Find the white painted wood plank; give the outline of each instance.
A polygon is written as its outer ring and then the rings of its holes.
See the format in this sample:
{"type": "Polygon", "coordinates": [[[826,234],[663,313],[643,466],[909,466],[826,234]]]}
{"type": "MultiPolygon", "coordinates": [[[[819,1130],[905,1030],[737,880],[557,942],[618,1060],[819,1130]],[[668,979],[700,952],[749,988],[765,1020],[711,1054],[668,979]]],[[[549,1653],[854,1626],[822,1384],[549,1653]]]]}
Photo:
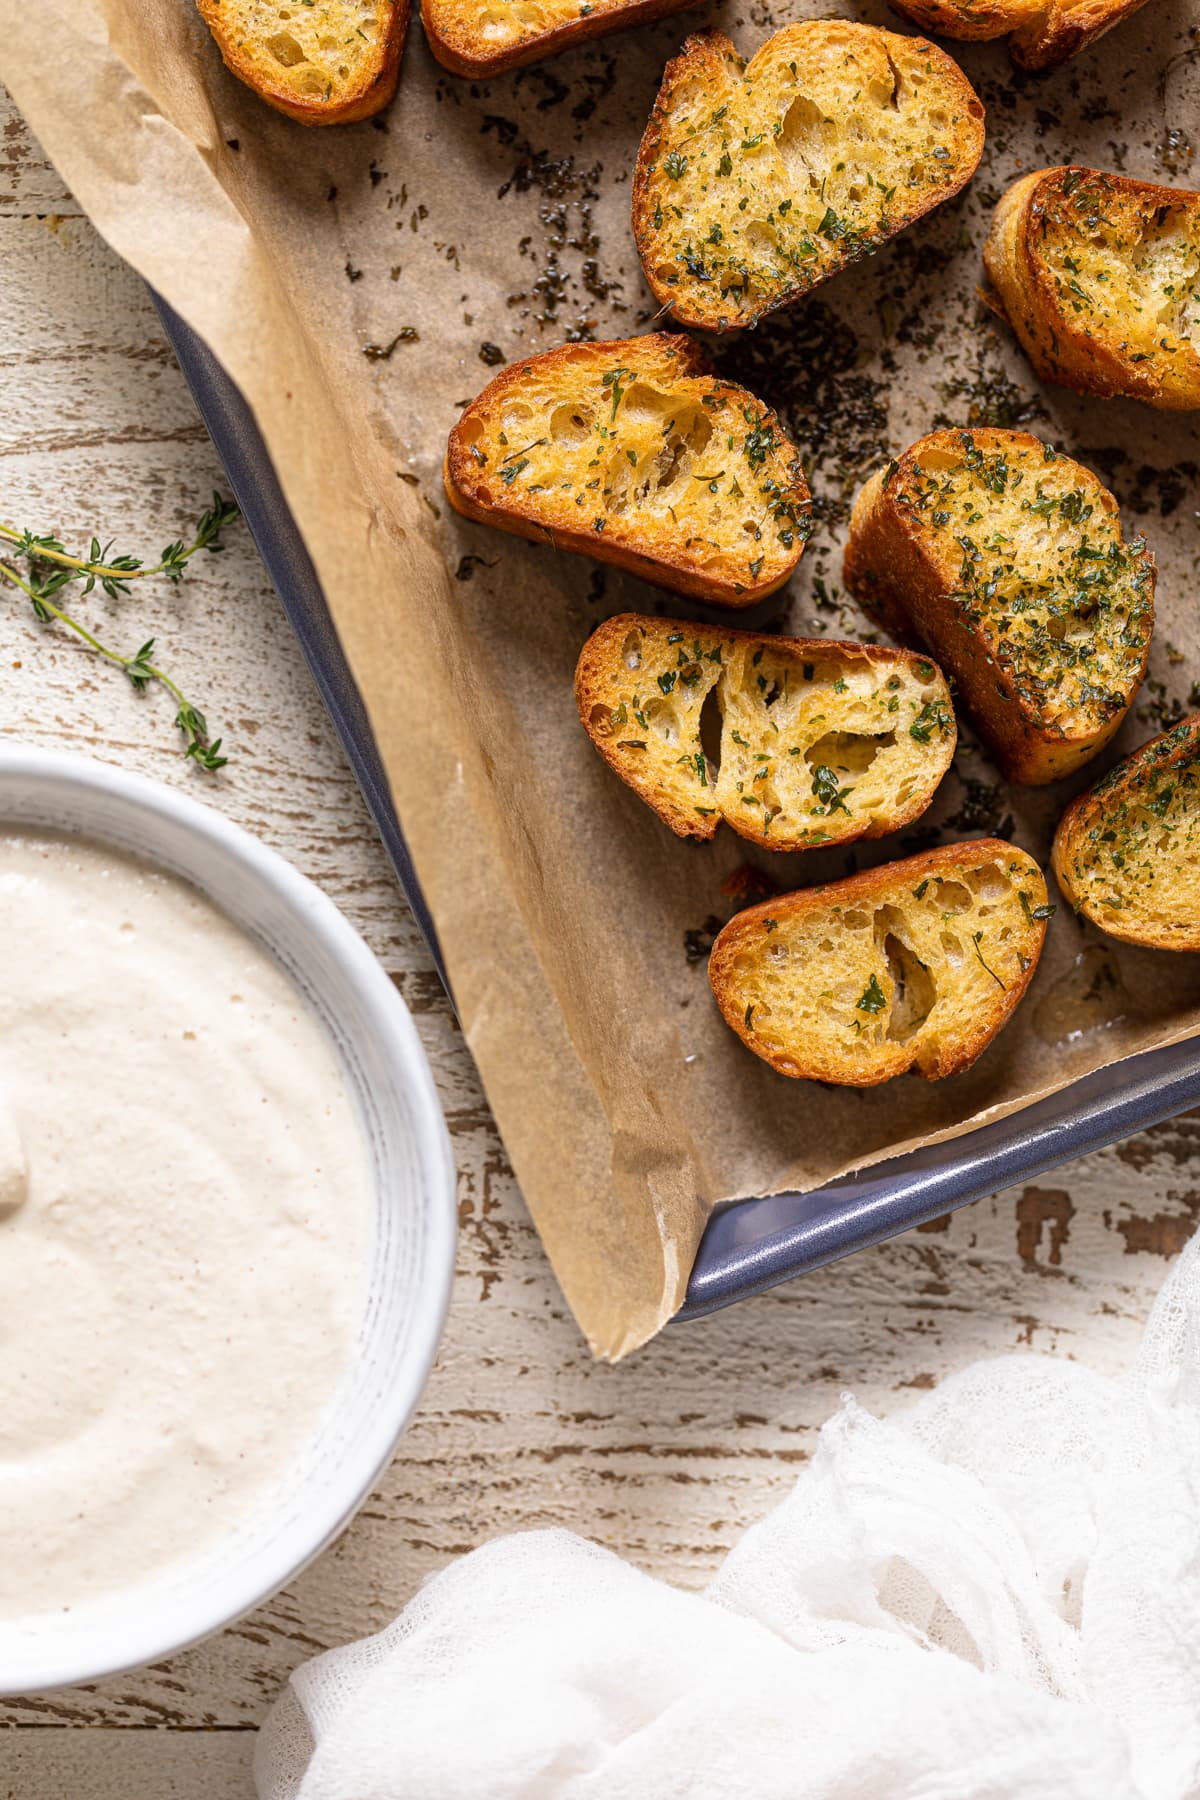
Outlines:
{"type": "Polygon", "coordinates": [[[0,213],[78,213],[79,209],[19,114],[12,105],[4,91],[0,88],[0,213]]]}
{"type": "Polygon", "coordinates": [[[0,1737],[0,1800],[253,1800],[254,1788],[251,1772],[252,1732],[182,1732],[138,1731],[81,1733],[61,1727],[14,1732],[0,1737]]]}

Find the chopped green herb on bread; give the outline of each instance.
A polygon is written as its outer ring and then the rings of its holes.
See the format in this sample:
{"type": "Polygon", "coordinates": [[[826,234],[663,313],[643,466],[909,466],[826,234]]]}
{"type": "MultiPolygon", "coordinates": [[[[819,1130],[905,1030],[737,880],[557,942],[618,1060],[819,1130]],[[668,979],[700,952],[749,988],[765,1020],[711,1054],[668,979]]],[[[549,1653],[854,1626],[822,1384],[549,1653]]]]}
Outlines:
{"type": "Polygon", "coordinates": [[[697,0],[423,0],[421,16],[426,38],[437,61],[456,74],[484,78],[543,59],[584,41],[657,19],[694,6],[697,0]]]}
{"type": "Polygon", "coordinates": [[[1076,167],[1057,167],[1036,171],[1014,184],[1000,199],[983,255],[992,290],[988,301],[1013,329],[1039,378],[1102,397],[1127,396],[1166,410],[1200,409],[1200,193],[1076,167]]]}
{"type": "Polygon", "coordinates": [[[197,0],[198,10],[209,27],[228,69],[268,104],[304,124],[317,125],[348,123],[366,118],[389,104],[395,94],[410,10],[409,0],[300,0],[282,7],[277,0],[197,0]]]}
{"type": "Polygon", "coordinates": [[[710,839],[724,820],[740,835],[771,849],[791,850],[882,835],[902,828],[924,812],[952,758],[957,734],[949,692],[941,672],[923,655],[857,644],[776,637],[627,614],[608,620],[586,642],[576,670],[576,697],[582,722],[603,758],[680,836],[710,839]]]}
{"type": "Polygon", "coordinates": [[[977,167],[984,138],[982,105],[957,65],[933,44],[860,23],[831,19],[792,24],[771,37],[747,63],[721,31],[707,30],[690,37],[667,70],[638,155],[633,194],[633,231],[648,284],[681,324],[716,330],[745,326],[807,292],[958,192],[977,167]]]}
{"type": "Polygon", "coordinates": [[[922,29],[955,39],[977,41],[1008,37],[1011,59],[1024,69],[1037,70],[1054,66],[1080,53],[1113,27],[1139,10],[1146,0],[890,0],[894,8],[922,29]]]}
{"type": "Polygon", "coordinates": [[[464,411],[450,434],[444,473],[448,498],[461,514],[510,532],[617,564],[660,586],[718,605],[747,607],[783,585],[799,561],[809,530],[809,492],[796,450],[774,413],[748,391],[714,374],[702,353],[688,338],[657,333],[618,342],[569,344],[506,368],[464,411]]]}
{"type": "Polygon", "coordinates": [[[968,1069],[1007,1023],[1029,984],[1041,952],[1050,907],[1043,874],[1030,856],[999,839],[956,843],[826,885],[772,898],[737,914],[716,938],[709,963],[710,983],[725,1020],[749,1048],[783,1075],[854,1086],[872,1086],[911,1070],[928,1079],[939,1079],[968,1069]]]}
{"type": "Polygon", "coordinates": [[[1194,714],[1128,756],[1069,806],[1056,831],[1052,866],[1064,896],[1075,909],[1115,938],[1162,949],[1200,951],[1200,714],[1194,714]]]}
{"type": "Polygon", "coordinates": [[[1067,775],[1095,755],[1115,734],[1143,678],[1153,622],[1155,564],[1141,537],[1123,538],[1117,503],[1094,473],[1025,432],[989,429],[937,431],[920,440],[865,485],[854,504],[844,566],[846,584],[901,642],[917,642],[937,658],[956,682],[957,693],[1002,772],[1013,782],[1039,784],[1067,775]]]}

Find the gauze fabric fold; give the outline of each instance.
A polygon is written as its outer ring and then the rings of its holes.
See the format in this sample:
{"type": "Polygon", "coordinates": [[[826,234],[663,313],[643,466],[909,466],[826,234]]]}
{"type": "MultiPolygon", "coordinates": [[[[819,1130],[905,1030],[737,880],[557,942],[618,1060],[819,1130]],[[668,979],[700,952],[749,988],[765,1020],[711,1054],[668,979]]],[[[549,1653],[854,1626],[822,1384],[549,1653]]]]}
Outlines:
{"type": "Polygon", "coordinates": [[[489,1544],[432,1579],[389,1629],[300,1667],[261,1735],[256,1769],[261,1800],[747,1800],[1184,1800],[1200,1794],[1200,1257],[1189,1247],[1164,1286],[1134,1367],[1119,1382],[1032,1352],[968,1367],[891,1421],[876,1420],[849,1398],[822,1431],[816,1452],[788,1499],[735,1547],[704,1594],[683,1593],[563,1530],[525,1533],[489,1544]]]}

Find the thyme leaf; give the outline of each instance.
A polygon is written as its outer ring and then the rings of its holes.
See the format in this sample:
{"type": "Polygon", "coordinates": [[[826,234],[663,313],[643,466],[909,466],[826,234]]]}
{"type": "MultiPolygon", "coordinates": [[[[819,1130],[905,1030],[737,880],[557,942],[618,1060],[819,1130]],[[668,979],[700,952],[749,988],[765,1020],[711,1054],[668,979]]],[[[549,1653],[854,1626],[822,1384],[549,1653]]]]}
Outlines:
{"type": "Polygon", "coordinates": [[[983,957],[980,947],[983,936],[982,930],[972,933],[972,939],[975,956],[986,972],[1003,992],[1007,992],[1006,985],[996,972],[990,966],[983,957]]]}
{"type": "Polygon", "coordinates": [[[130,656],[113,650],[58,604],[57,596],[72,583],[79,583],[85,597],[98,586],[110,599],[129,594],[129,582],[158,574],[177,584],[189,560],[200,551],[221,552],[221,531],[238,517],[238,507],[214,491],[212,506],[199,517],[189,540],[176,540],[164,547],[157,562],[148,565],[132,555],[114,553],[111,540],[105,545],[93,534],[86,557],[71,555],[57,537],[0,523],[0,544],[10,546],[8,558],[0,555],[0,577],[27,597],[37,619],[46,626],[57,624],[70,631],[99,656],[121,670],[137,693],[144,693],[152,684],[164,687],[176,704],[175,724],[184,737],[184,755],[211,773],[227,765],[228,758],[221,754],[221,739],[212,737],[203,713],[154,659],[156,640],[151,636],[130,656]]]}

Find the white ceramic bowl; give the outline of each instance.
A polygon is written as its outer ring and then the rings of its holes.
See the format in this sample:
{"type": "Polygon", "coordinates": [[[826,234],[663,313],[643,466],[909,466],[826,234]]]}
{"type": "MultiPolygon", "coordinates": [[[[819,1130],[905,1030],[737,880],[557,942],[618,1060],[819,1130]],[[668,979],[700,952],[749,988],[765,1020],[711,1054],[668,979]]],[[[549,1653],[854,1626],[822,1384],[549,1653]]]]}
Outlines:
{"type": "MultiPolygon", "coordinates": [[[[417,1403],[435,1355],[449,1295],[455,1239],[454,1171],[446,1129],[428,1066],[407,1008],[375,958],[330,900],[288,863],[217,812],[155,782],[70,754],[0,745],[0,825],[27,824],[74,832],[130,851],[189,880],[275,955],[329,1029],[356,1101],[373,1168],[373,1212],[366,1301],[348,1368],[303,1457],[261,1512],[210,1551],[139,1587],[61,1614],[0,1623],[0,1694],[23,1694],[90,1680],[165,1657],[232,1622],[280,1589],[345,1527],[386,1464],[417,1403]]],[[[22,1554],[11,1543],[0,1554],[22,1554]]]]}

